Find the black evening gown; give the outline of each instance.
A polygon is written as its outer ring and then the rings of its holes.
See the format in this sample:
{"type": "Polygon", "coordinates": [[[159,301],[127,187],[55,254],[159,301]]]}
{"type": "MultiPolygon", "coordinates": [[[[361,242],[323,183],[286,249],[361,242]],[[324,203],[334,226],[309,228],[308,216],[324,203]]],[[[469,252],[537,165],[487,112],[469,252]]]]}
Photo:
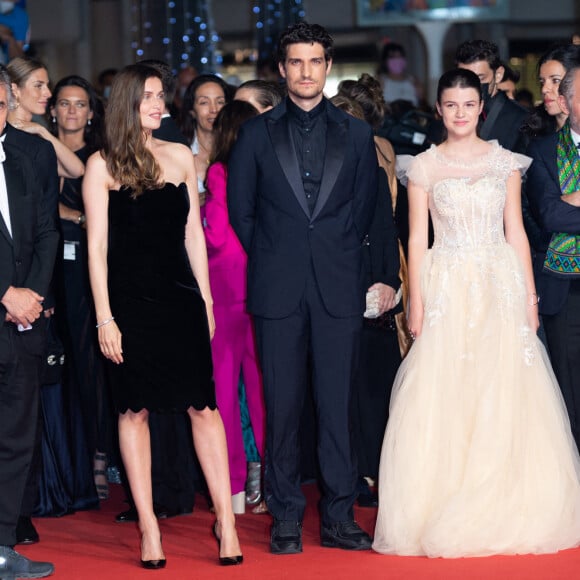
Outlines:
{"type": "Polygon", "coordinates": [[[206,310],[185,249],[185,227],[189,210],[189,198],[186,186],[166,183],[162,188],[146,190],[135,198],[129,188],[109,191],[109,242],[108,265],[109,295],[111,308],[122,335],[123,364],[110,364],[113,399],[118,413],[141,410],[175,412],[183,411],[191,407],[200,410],[208,407],[216,409],[215,391],[212,376],[212,363],[206,310]]]}
{"type": "MultiPolygon", "coordinates": [[[[112,413],[107,409],[108,399],[103,361],[96,343],[95,323],[89,282],[86,249],[86,232],[80,225],[64,220],[60,220],[64,249],[63,258],[58,261],[55,278],[56,307],[54,316],[50,320],[52,336],[61,340],[64,348],[65,360],[62,373],[45,381],[41,391],[42,441],[42,468],[39,481],[39,489],[34,510],[34,516],[59,516],[76,511],[98,507],[98,499],[94,484],[92,458],[95,450],[110,451],[112,413]]],[[[70,208],[83,211],[81,190],[82,179],[64,179],[59,201],[70,208]]],[[[89,153],[87,147],[75,152],[84,163],[89,153]]]]}

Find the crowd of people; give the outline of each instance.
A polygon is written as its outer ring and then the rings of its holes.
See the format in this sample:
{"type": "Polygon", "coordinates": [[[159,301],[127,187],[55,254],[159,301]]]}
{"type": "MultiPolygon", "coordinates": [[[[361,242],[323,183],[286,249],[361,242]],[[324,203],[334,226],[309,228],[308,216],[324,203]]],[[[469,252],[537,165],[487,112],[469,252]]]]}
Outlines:
{"type": "Polygon", "coordinates": [[[404,156],[385,130],[397,106],[413,111],[424,98],[420,84],[407,74],[404,47],[385,44],[378,74],[343,80],[331,99],[323,91],[333,63],[333,39],[323,27],[300,22],[281,33],[277,57],[280,81],[250,80],[234,88],[216,74],[199,74],[190,66],[176,76],[166,62],[149,59],[100,76],[98,92],[85,78],[72,74],[52,85],[44,63],[19,53],[0,69],[0,283],[0,576],[35,578],[52,574],[53,564],[25,559],[13,547],[40,540],[31,518],[94,508],[108,499],[112,465],[118,467],[130,506],[115,521],[139,523],[142,567],[155,570],[167,566],[158,520],[193,511],[195,491],[204,493],[214,513],[218,563],[229,566],[244,563],[234,518],[247,510],[272,516],[270,547],[272,554],[302,553],[302,522],[307,502],[302,491],[300,438],[315,440],[321,486],[320,539],[322,546],[391,554],[454,557],[553,552],[580,545],[580,351],[580,156],[580,46],[554,45],[537,63],[543,102],[528,111],[501,87],[518,81],[491,40],[467,40],[456,49],[455,67],[440,78],[434,114],[421,145],[404,156]],[[60,405],[51,404],[45,378],[49,336],[63,345],[60,405]],[[57,451],[68,458],[70,469],[42,461],[46,421],[62,426],[57,451]],[[379,508],[374,535],[361,528],[354,519],[354,504],[379,508]],[[304,426],[305,410],[310,405],[317,429],[304,426]]]}

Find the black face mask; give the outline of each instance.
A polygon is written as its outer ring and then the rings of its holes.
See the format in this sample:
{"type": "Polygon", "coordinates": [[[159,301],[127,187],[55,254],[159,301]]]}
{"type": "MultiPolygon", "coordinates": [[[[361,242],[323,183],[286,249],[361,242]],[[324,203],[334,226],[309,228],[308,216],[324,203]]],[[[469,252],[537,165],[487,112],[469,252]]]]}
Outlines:
{"type": "Polygon", "coordinates": [[[483,104],[484,102],[484,110],[485,108],[486,110],[490,103],[492,98],[490,94],[490,83],[482,83],[481,85],[483,104]]]}

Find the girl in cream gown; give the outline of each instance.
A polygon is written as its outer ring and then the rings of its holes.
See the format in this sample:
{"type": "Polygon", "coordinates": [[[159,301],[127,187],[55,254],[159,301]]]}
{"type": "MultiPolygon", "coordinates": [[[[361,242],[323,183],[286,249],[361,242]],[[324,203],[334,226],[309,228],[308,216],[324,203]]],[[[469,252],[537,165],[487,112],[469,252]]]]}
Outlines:
{"type": "Polygon", "coordinates": [[[453,557],[553,552],[580,544],[580,463],[564,403],[545,350],[535,334],[538,324],[537,303],[527,242],[521,221],[520,176],[532,161],[476,137],[477,118],[481,109],[479,78],[466,70],[454,70],[442,76],[439,87],[437,105],[448,132],[447,141],[413,158],[399,158],[398,171],[409,183],[410,226],[409,257],[410,304],[409,327],[417,338],[394,381],[388,424],[382,449],[379,479],[379,507],[373,550],[387,554],[453,557]],[[432,218],[436,240],[431,250],[427,249],[427,213],[432,218]]]}

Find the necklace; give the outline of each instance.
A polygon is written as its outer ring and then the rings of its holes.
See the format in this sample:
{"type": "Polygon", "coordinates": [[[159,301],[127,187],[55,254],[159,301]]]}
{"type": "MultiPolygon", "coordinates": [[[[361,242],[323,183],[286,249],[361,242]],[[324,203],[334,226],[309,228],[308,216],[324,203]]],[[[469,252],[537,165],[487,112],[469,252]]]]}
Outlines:
{"type": "Polygon", "coordinates": [[[204,146],[198,136],[198,145],[200,149],[204,151],[207,157],[206,160],[207,165],[211,164],[210,163],[210,153],[208,149],[204,146]]]}

